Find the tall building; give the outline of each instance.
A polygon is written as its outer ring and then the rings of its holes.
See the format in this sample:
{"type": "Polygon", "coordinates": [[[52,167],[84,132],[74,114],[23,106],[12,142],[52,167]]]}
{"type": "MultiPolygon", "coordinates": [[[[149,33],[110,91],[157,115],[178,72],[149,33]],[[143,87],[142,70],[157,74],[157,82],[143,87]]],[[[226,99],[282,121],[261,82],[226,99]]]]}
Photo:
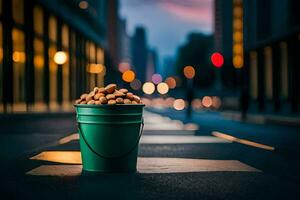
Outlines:
{"type": "Polygon", "coordinates": [[[259,111],[290,112],[299,112],[300,96],[300,86],[299,82],[300,74],[299,60],[300,52],[300,2],[296,0],[289,0],[285,1],[275,0],[266,0],[262,1],[256,0],[244,0],[243,4],[244,16],[244,36],[246,77],[248,77],[249,93],[251,98],[251,102],[259,111]]]}
{"type": "Polygon", "coordinates": [[[146,71],[146,81],[151,81],[152,76],[153,74],[158,72],[157,66],[158,62],[158,57],[157,53],[155,49],[150,49],[148,52],[147,58],[146,71]]]}
{"type": "Polygon", "coordinates": [[[69,109],[74,99],[78,98],[79,95],[94,86],[103,84],[105,68],[104,65],[104,51],[103,44],[105,40],[104,34],[105,30],[102,21],[100,20],[103,10],[102,1],[89,0],[87,1],[63,0],[0,0],[0,112],[51,111],[69,109]]]}
{"type": "Polygon", "coordinates": [[[221,53],[224,57],[224,64],[221,69],[217,69],[217,73],[221,72],[220,76],[217,76],[217,78],[221,78],[221,80],[215,80],[218,82],[222,82],[223,88],[231,89],[236,87],[238,81],[237,78],[237,72],[233,64],[233,45],[234,47],[233,35],[235,30],[233,27],[233,13],[234,5],[232,0],[229,1],[225,0],[215,0],[214,5],[214,13],[215,17],[214,28],[214,51],[221,53]]]}
{"type": "MultiPolygon", "coordinates": [[[[299,112],[300,90],[299,78],[300,74],[299,63],[298,59],[300,50],[300,2],[296,0],[289,0],[285,1],[275,0],[231,0],[230,2],[223,0],[215,0],[215,48],[223,53],[225,57],[225,62],[231,60],[232,65],[240,74],[243,86],[243,94],[247,97],[251,109],[263,112],[281,112],[279,113],[299,112]]],[[[227,76],[227,72],[222,71],[222,76],[227,76]]]]}
{"type": "Polygon", "coordinates": [[[119,55],[120,57],[119,62],[126,62],[131,63],[131,43],[130,39],[131,39],[127,32],[126,27],[126,19],[120,19],[119,28],[119,40],[120,44],[119,51],[119,55]]]}
{"type": "Polygon", "coordinates": [[[131,43],[132,53],[132,64],[135,69],[137,73],[137,77],[141,82],[145,82],[146,80],[146,67],[147,63],[148,51],[146,36],[146,32],[144,28],[145,27],[137,27],[133,36],[132,37],[131,43]]]}

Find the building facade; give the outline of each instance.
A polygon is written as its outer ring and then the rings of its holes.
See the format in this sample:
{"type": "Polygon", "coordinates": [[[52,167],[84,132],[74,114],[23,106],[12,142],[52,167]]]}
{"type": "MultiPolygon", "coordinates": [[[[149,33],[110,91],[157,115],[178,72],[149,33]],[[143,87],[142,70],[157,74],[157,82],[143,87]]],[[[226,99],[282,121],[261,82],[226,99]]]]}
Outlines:
{"type": "MultiPolygon", "coordinates": [[[[231,64],[239,77],[237,82],[241,89],[242,99],[246,100],[240,103],[254,111],[270,113],[299,113],[299,103],[300,85],[299,83],[300,69],[298,60],[300,52],[300,5],[299,1],[295,0],[279,1],[281,0],[233,0],[229,1],[223,0],[215,0],[215,48],[223,54],[225,58],[224,68],[231,64]]],[[[230,72],[222,70],[222,76],[229,77],[230,72]]]]}
{"type": "Polygon", "coordinates": [[[300,2],[296,0],[289,0],[285,1],[275,0],[243,0],[244,22],[244,26],[245,68],[246,66],[245,74],[248,79],[246,83],[249,89],[249,95],[253,106],[260,111],[276,112],[299,113],[300,96],[300,86],[299,82],[300,74],[300,64],[299,60],[300,52],[300,2]]]}
{"type": "Polygon", "coordinates": [[[132,64],[137,73],[137,77],[142,83],[146,81],[146,72],[148,53],[148,48],[146,36],[146,32],[144,27],[137,27],[133,36],[132,37],[131,42],[131,46],[132,54],[131,52],[132,58],[132,64]]]}
{"type": "Polygon", "coordinates": [[[58,111],[70,109],[73,101],[82,93],[89,90],[96,85],[100,86],[103,85],[105,72],[104,59],[104,50],[103,45],[105,40],[102,20],[98,20],[102,17],[103,1],[90,0],[88,1],[66,0],[0,0],[0,112],[36,112],[58,111]]]}

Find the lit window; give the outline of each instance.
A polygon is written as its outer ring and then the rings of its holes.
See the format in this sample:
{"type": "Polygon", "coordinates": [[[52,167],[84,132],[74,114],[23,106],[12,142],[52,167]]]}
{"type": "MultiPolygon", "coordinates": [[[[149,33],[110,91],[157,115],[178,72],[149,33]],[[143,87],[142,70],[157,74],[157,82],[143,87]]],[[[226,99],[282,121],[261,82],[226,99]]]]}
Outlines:
{"type": "Polygon", "coordinates": [[[69,46],[69,30],[67,25],[63,25],[62,28],[62,44],[64,48],[68,48],[69,46]]]}
{"type": "Polygon", "coordinates": [[[13,46],[13,53],[12,57],[13,61],[13,94],[14,100],[13,111],[26,111],[25,98],[25,62],[26,58],[25,51],[25,36],[23,31],[14,28],[12,32],[13,46]]]}
{"type": "Polygon", "coordinates": [[[34,9],[34,18],[33,16],[34,22],[34,31],[38,34],[42,35],[43,33],[43,12],[41,7],[39,6],[35,6],[34,9]]]}
{"type": "Polygon", "coordinates": [[[40,39],[36,39],[38,38],[34,39],[34,68],[35,86],[35,103],[39,105],[41,105],[43,100],[43,95],[44,77],[44,50],[43,41],[40,39]]]}
{"type": "Polygon", "coordinates": [[[52,15],[49,19],[49,37],[51,41],[56,42],[57,38],[57,25],[56,20],[52,15]]]}
{"type": "Polygon", "coordinates": [[[20,24],[24,24],[24,0],[12,0],[12,6],[13,14],[12,12],[13,19],[16,23],[20,24]]]}

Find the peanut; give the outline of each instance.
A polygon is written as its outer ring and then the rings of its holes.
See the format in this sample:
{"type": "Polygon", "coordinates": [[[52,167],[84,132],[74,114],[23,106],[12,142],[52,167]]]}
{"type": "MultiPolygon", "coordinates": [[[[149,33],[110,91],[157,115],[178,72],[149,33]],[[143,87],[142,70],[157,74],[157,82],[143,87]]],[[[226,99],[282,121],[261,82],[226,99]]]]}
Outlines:
{"type": "Polygon", "coordinates": [[[89,95],[86,96],[86,101],[88,102],[93,99],[93,96],[89,94],[89,95]]]}
{"type": "Polygon", "coordinates": [[[105,87],[105,91],[110,94],[114,92],[116,88],[116,84],[110,84],[105,87]]]}
{"type": "Polygon", "coordinates": [[[82,99],[87,99],[85,98],[89,95],[85,93],[81,95],[80,98],[80,99],[84,100],[82,99]]]}
{"type": "Polygon", "coordinates": [[[81,100],[82,99],[77,99],[75,102],[75,104],[80,104],[81,100]]]}
{"type": "Polygon", "coordinates": [[[124,104],[131,104],[131,100],[129,99],[124,99],[124,104]]]}
{"type": "Polygon", "coordinates": [[[89,100],[91,101],[87,101],[89,102],[86,104],[91,105],[95,104],[95,101],[93,100],[89,100]]]}
{"type": "Polygon", "coordinates": [[[116,104],[116,100],[115,100],[112,99],[108,101],[108,104],[116,104]]]}
{"type": "Polygon", "coordinates": [[[96,95],[95,93],[94,99],[97,100],[101,97],[106,96],[102,93],[97,93],[96,95]]]}
{"type": "Polygon", "coordinates": [[[109,94],[107,95],[106,96],[107,101],[108,100],[115,99],[117,97],[113,94],[109,94]]]}
{"type": "Polygon", "coordinates": [[[100,97],[99,102],[100,100],[101,104],[107,104],[108,101],[107,101],[106,97],[100,97]]]}
{"type": "Polygon", "coordinates": [[[117,97],[122,97],[126,95],[124,93],[117,90],[115,90],[114,95],[117,97]]]}
{"type": "Polygon", "coordinates": [[[134,100],[133,93],[129,92],[126,94],[126,97],[131,100],[134,100]]]}
{"type": "Polygon", "coordinates": [[[128,90],[123,88],[119,90],[121,92],[125,94],[128,93],[128,90]]]}
{"type": "Polygon", "coordinates": [[[120,97],[116,99],[116,103],[121,104],[125,103],[124,102],[123,98],[120,98],[120,97]]]}

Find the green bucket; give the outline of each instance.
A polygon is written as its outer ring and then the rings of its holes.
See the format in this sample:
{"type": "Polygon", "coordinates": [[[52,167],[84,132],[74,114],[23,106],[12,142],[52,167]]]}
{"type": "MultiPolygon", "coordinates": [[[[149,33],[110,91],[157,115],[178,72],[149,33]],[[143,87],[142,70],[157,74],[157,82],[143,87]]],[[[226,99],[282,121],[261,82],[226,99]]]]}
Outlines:
{"type": "Polygon", "coordinates": [[[78,126],[80,138],[80,147],[82,159],[83,170],[89,172],[132,172],[136,171],[136,167],[139,141],[142,133],[144,124],[143,121],[143,104],[104,105],[91,105],[80,104],[75,105],[77,116],[78,126]]]}

